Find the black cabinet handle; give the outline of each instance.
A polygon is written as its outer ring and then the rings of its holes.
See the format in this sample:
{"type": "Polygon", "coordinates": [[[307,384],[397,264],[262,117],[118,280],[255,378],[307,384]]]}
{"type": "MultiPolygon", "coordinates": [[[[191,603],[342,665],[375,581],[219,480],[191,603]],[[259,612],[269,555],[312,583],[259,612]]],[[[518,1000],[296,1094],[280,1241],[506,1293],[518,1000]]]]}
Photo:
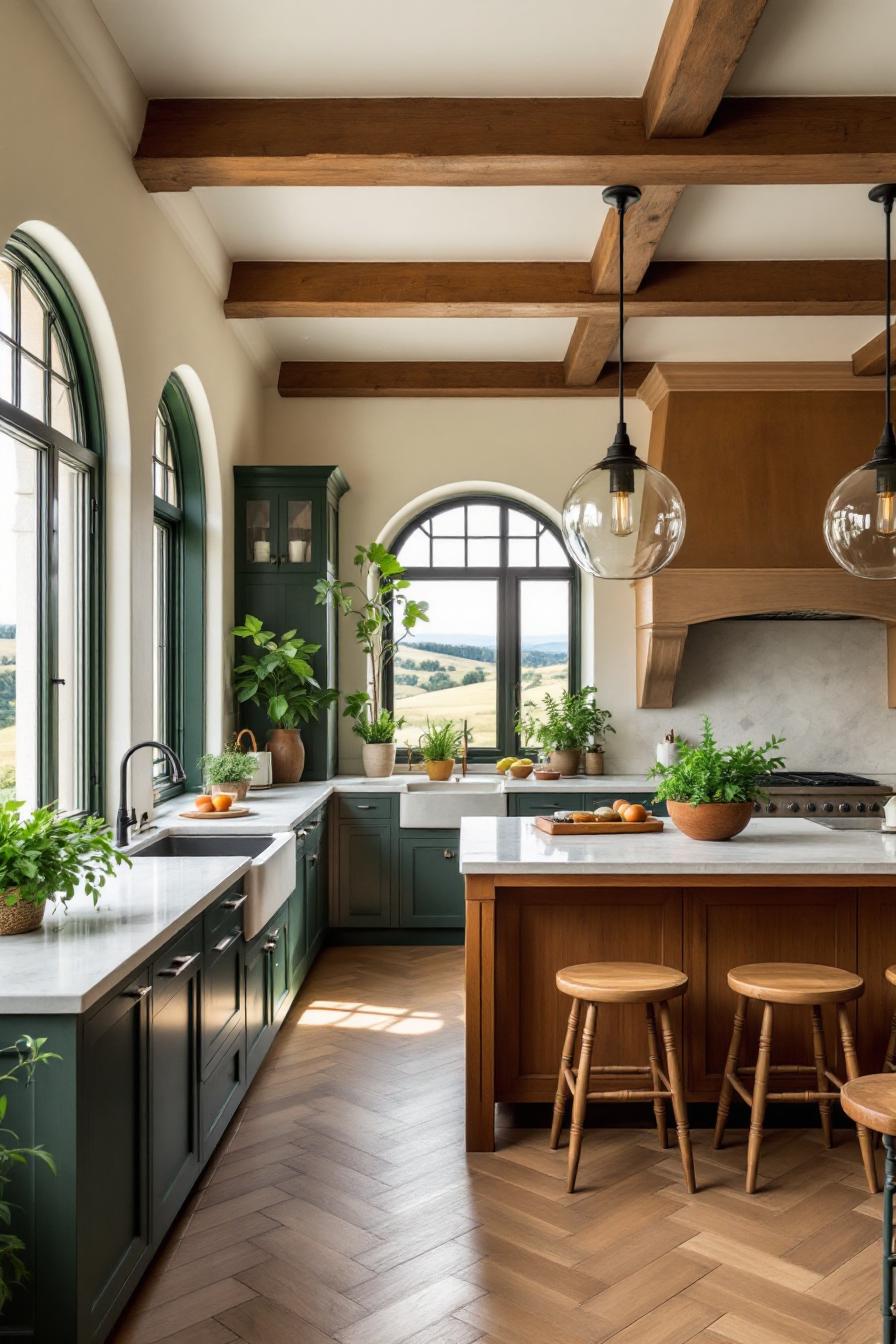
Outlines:
{"type": "Polygon", "coordinates": [[[271,953],[277,949],[277,941],[275,937],[266,941],[263,945],[263,951],[266,953],[271,953]]]}
{"type": "Polygon", "coordinates": [[[369,804],[356,804],[357,810],[372,810],[373,805],[369,804]]]}
{"type": "Polygon", "coordinates": [[[247,895],[243,894],[237,898],[233,898],[225,900],[221,903],[222,908],[228,910],[235,910],[240,908],[247,900],[247,895]]]}
{"type": "Polygon", "coordinates": [[[147,997],[152,993],[152,985],[147,985],[124,991],[124,997],[138,1000],[142,1000],[147,997]]]}
{"type": "Polygon", "coordinates": [[[199,958],[200,954],[198,952],[194,954],[178,956],[174,958],[171,966],[159,972],[160,976],[172,978],[179,976],[194,962],[199,958]]]}
{"type": "Polygon", "coordinates": [[[221,940],[213,948],[214,952],[223,953],[239,938],[240,934],[237,930],[231,936],[221,940]]]}
{"type": "Polygon", "coordinates": [[[319,855],[315,854],[310,856],[309,857],[309,861],[312,866],[317,865],[319,855]]]}
{"type": "Polygon", "coordinates": [[[456,851],[446,848],[443,852],[444,859],[448,860],[452,860],[456,858],[456,851]]]}

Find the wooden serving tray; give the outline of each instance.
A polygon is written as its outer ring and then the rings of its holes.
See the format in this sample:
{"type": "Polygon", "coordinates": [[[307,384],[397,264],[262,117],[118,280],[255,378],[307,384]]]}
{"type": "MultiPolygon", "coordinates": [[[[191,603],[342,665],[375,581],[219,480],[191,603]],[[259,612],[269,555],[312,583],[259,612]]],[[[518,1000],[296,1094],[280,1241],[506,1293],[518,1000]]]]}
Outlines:
{"type": "Polygon", "coordinates": [[[608,822],[604,821],[584,822],[557,822],[551,817],[537,815],[534,819],[535,827],[549,835],[588,835],[630,833],[650,833],[663,831],[664,825],[663,820],[649,816],[645,822],[608,822]]]}
{"type": "Polygon", "coordinates": [[[179,813],[180,817],[205,821],[210,820],[242,817],[254,814],[253,810],[245,806],[238,806],[232,805],[229,809],[219,812],[215,811],[209,812],[200,811],[196,809],[189,809],[179,813]]]}

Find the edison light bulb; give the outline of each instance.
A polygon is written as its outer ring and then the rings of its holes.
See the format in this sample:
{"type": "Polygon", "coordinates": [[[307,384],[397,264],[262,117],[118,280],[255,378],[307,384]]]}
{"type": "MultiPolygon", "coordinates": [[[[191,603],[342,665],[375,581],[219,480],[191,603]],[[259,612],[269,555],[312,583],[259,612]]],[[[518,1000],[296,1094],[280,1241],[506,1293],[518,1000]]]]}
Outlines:
{"type": "Polygon", "coordinates": [[[859,578],[891,580],[896,576],[896,482],[891,469],[872,460],[843,478],[832,492],[825,511],[823,528],[826,544],[838,564],[859,578]]]}
{"type": "Polygon", "coordinates": [[[563,506],[562,525],[565,543],[572,558],[580,568],[600,578],[611,579],[638,579],[654,574],[674,557],[683,542],[685,531],[685,510],[680,492],[664,474],[636,459],[620,464],[618,459],[602,462],[583,474],[571,487],[563,506]]]}
{"type": "Polygon", "coordinates": [[[884,491],[877,494],[876,528],[879,533],[885,536],[893,536],[896,532],[896,496],[893,491],[884,491]]]}
{"type": "Polygon", "coordinates": [[[611,491],[611,531],[614,536],[621,537],[629,536],[633,530],[632,505],[632,495],[629,490],[611,491]]]}

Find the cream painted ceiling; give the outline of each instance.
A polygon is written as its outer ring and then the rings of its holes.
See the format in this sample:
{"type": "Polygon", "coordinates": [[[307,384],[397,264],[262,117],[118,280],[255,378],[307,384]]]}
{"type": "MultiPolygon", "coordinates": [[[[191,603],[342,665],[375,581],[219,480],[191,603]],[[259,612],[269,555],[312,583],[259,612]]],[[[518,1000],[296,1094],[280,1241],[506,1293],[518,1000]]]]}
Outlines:
{"type": "MultiPolygon", "coordinates": [[[[639,96],[647,77],[671,0],[396,0],[250,0],[94,0],[95,6],[147,97],[476,96],[639,96]]],[[[461,187],[203,188],[192,193],[231,260],[584,260],[590,257],[606,211],[596,187],[461,187]]],[[[706,186],[687,189],[657,252],[657,260],[872,258],[881,254],[881,216],[867,201],[867,186],[706,186]]],[[[896,0],[770,0],[732,81],[730,93],[748,94],[896,94],[896,0]]],[[[562,360],[573,324],[567,319],[285,318],[252,323],[280,359],[562,360]]],[[[627,354],[634,359],[843,359],[879,329],[878,318],[632,319],[627,329],[627,354]]]]}

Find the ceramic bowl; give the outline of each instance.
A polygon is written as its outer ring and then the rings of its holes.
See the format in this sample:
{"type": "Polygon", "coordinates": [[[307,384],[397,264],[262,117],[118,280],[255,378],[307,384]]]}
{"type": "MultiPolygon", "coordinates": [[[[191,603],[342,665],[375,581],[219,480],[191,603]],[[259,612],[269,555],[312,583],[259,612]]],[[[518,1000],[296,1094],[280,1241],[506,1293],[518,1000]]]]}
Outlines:
{"type": "Polygon", "coordinates": [[[539,780],[546,781],[554,781],[561,778],[560,772],[555,770],[545,769],[536,769],[534,771],[534,777],[539,780]]]}
{"type": "Polygon", "coordinates": [[[515,779],[526,779],[533,771],[534,767],[530,764],[517,764],[509,767],[509,774],[515,779]]]}

